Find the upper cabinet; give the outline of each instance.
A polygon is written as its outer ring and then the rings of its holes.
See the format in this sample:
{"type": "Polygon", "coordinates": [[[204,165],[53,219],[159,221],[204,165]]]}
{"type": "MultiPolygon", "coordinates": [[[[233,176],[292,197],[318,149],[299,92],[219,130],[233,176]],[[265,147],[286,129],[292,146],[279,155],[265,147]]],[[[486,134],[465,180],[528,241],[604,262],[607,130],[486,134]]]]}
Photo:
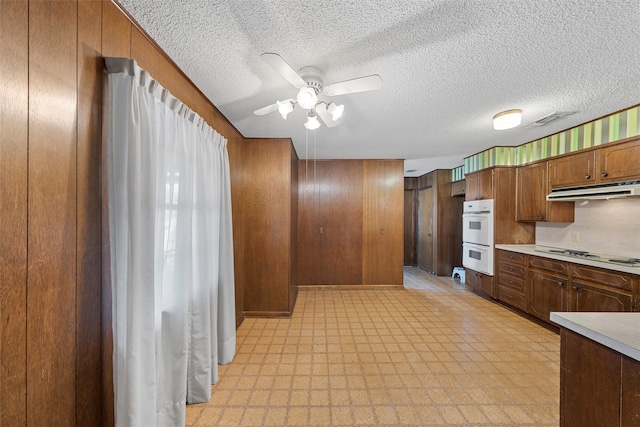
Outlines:
{"type": "Polygon", "coordinates": [[[490,199],[494,198],[493,188],[494,168],[484,169],[479,171],[468,173],[465,176],[466,185],[465,194],[465,200],[475,200],[490,199]]]}
{"type": "Polygon", "coordinates": [[[586,150],[555,158],[549,160],[549,181],[550,189],[557,188],[582,186],[594,184],[640,179],[640,138],[631,141],[620,143],[612,143],[596,148],[586,150]]]}
{"type": "Polygon", "coordinates": [[[597,166],[599,182],[611,182],[640,179],[640,162],[637,160],[640,159],[640,139],[623,144],[602,147],[596,151],[598,160],[597,166]]]}
{"type": "Polygon", "coordinates": [[[596,151],[591,151],[581,152],[571,155],[549,160],[548,162],[549,168],[549,183],[551,188],[564,187],[570,187],[588,185],[596,183],[595,163],[596,159],[596,151]]]}
{"type": "Polygon", "coordinates": [[[451,196],[465,196],[466,182],[465,180],[458,180],[460,181],[455,181],[451,183],[451,196]]]}
{"type": "Polygon", "coordinates": [[[543,161],[524,166],[518,167],[516,175],[516,217],[517,221],[523,221],[570,222],[574,221],[574,202],[550,202],[546,201],[546,196],[549,191],[547,161],[543,161]]]}

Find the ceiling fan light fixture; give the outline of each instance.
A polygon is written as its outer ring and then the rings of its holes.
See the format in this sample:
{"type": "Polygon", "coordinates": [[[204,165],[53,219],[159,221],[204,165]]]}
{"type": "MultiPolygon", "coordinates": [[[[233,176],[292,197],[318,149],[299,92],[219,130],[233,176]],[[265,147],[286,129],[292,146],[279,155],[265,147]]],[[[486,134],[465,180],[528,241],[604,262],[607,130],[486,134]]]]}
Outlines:
{"type": "Polygon", "coordinates": [[[327,111],[331,114],[332,118],[333,121],[337,121],[342,115],[344,111],[344,105],[337,105],[334,103],[330,103],[327,108],[327,111]]]}
{"type": "Polygon", "coordinates": [[[277,101],[278,110],[281,115],[285,120],[287,119],[287,115],[292,112],[294,108],[294,104],[291,100],[287,100],[285,101],[277,101]]]}
{"type": "Polygon", "coordinates": [[[512,110],[507,110],[494,115],[493,120],[493,125],[495,130],[504,130],[516,127],[520,125],[521,121],[522,114],[522,110],[518,109],[510,109],[512,110]]]}
{"type": "Polygon", "coordinates": [[[310,113],[309,111],[307,122],[304,123],[305,128],[309,130],[314,130],[320,127],[321,125],[316,115],[312,110],[310,113]]]}
{"type": "Polygon", "coordinates": [[[315,89],[308,87],[304,87],[299,90],[296,98],[298,103],[302,108],[307,109],[311,109],[315,106],[318,101],[318,98],[315,89]]]}

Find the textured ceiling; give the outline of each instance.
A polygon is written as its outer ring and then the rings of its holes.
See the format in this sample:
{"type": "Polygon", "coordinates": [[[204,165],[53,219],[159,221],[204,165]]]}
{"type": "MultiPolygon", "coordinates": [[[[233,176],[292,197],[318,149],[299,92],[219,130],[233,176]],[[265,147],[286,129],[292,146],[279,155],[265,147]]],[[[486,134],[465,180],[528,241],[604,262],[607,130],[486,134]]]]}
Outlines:
{"type": "Polygon", "coordinates": [[[313,157],[315,140],[317,159],[393,158],[406,159],[405,170],[417,169],[405,176],[417,176],[438,168],[451,168],[463,164],[463,158],[493,146],[520,145],[640,103],[640,2],[636,0],[506,0],[502,1],[404,0],[317,1],[275,0],[119,0],[123,6],[245,137],[291,137],[300,158],[313,157]],[[377,73],[383,78],[382,90],[331,97],[331,101],[345,105],[345,113],[336,127],[309,132],[306,150],[305,111],[297,107],[285,122],[278,113],[255,117],[253,110],[295,96],[297,90],[259,57],[262,52],[278,52],[295,70],[310,64],[326,71],[325,84],[377,73]],[[505,131],[493,131],[492,115],[511,108],[523,109],[523,126],[505,131]],[[541,127],[524,126],[556,110],[576,113],[541,127]]]}

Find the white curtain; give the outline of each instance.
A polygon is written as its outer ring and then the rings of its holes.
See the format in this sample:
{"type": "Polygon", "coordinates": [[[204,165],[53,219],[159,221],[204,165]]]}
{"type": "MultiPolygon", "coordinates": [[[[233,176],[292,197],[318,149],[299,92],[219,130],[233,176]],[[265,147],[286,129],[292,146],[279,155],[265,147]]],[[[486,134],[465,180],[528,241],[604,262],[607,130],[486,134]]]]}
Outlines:
{"type": "Polygon", "coordinates": [[[185,403],[207,402],[211,396],[211,387],[218,379],[217,365],[231,362],[235,353],[235,306],[229,165],[225,139],[163,88],[132,60],[120,58],[107,58],[108,79],[107,166],[113,320],[115,417],[117,426],[170,426],[185,425],[185,403]]]}

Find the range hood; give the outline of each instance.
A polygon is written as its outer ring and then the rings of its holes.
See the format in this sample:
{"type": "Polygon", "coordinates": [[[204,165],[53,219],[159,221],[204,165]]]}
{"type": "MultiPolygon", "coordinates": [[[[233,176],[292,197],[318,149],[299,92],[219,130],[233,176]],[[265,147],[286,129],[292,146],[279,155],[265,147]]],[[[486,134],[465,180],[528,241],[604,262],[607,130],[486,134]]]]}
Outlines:
{"type": "Polygon", "coordinates": [[[546,197],[546,201],[570,201],[581,200],[606,199],[628,197],[640,197],[640,181],[628,181],[621,182],[601,184],[586,186],[566,188],[560,188],[552,190],[546,197]]]}

